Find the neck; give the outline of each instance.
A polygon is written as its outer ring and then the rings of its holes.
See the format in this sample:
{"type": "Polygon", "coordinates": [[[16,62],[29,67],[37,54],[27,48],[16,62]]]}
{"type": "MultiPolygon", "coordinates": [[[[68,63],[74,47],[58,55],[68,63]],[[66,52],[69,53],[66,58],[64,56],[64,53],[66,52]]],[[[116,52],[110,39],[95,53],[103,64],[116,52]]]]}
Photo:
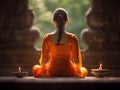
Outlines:
{"type": "Polygon", "coordinates": [[[65,28],[63,27],[59,27],[59,25],[56,29],[56,32],[60,32],[61,30],[63,33],[65,28]]]}

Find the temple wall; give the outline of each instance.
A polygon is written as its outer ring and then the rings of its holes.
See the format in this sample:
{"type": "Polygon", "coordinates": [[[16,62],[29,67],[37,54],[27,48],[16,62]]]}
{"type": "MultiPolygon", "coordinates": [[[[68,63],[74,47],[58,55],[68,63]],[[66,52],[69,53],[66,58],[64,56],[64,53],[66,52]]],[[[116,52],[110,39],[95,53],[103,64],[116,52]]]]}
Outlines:
{"type": "Polygon", "coordinates": [[[35,46],[38,41],[40,36],[39,29],[33,27],[34,14],[33,10],[28,7],[28,0],[1,0],[0,3],[0,76],[11,75],[11,72],[16,71],[17,71],[19,66],[21,66],[22,70],[30,72],[29,73],[29,75],[32,75],[32,67],[33,65],[38,63],[38,61],[40,54],[40,50],[38,50],[35,46]]]}
{"type": "MultiPolygon", "coordinates": [[[[89,70],[90,71],[91,68],[98,68],[100,63],[104,64],[103,65],[103,68],[107,68],[110,69],[110,75],[113,76],[120,76],[120,58],[119,60],[120,52],[120,8],[120,1],[118,0],[93,0],[91,1],[91,5],[90,7],[86,13],[86,22],[88,26],[88,27],[83,30],[82,30],[81,34],[82,40],[85,44],[88,47],[83,50],[83,58],[84,64],[89,70]]],[[[90,74],[91,76],[91,72],[89,72],[89,76],[90,74]]]]}

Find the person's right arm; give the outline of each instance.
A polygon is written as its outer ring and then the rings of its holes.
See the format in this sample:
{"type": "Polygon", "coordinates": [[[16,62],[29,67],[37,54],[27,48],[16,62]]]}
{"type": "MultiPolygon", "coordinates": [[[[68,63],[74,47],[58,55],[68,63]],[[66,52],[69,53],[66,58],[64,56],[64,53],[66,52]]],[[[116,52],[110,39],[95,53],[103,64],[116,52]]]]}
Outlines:
{"type": "Polygon", "coordinates": [[[82,59],[80,49],[78,44],[78,40],[77,36],[73,35],[72,38],[71,42],[72,40],[71,44],[72,42],[72,51],[74,63],[79,66],[82,67],[82,59]]]}

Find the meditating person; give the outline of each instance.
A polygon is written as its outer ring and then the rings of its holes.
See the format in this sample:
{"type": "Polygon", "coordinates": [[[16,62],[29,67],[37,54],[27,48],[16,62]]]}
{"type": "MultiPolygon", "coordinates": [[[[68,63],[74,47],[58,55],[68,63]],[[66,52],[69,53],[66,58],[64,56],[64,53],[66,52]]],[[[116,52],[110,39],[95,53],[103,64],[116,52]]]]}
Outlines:
{"type": "Polygon", "coordinates": [[[78,43],[78,39],[76,35],[65,31],[65,28],[68,23],[68,12],[63,8],[58,8],[54,11],[53,16],[53,22],[56,28],[56,30],[50,33],[45,34],[43,38],[42,45],[41,56],[39,61],[40,63],[40,65],[34,65],[32,69],[33,71],[33,76],[36,77],[78,77],[83,78],[87,76],[88,72],[88,71],[84,66],[83,68],[82,62],[82,58],[80,50],[78,43]]]}

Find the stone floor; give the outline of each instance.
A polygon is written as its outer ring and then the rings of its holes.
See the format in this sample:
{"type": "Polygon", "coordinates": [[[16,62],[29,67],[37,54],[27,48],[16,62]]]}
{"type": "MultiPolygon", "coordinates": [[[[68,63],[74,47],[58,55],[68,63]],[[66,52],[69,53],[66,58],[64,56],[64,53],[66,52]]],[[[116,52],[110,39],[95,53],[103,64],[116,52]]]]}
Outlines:
{"type": "Polygon", "coordinates": [[[120,89],[120,77],[101,77],[103,78],[91,77],[81,78],[65,77],[49,78],[36,78],[32,76],[27,76],[20,78],[12,76],[8,77],[0,77],[0,87],[5,89],[14,90],[59,90],[57,89],[62,90],[69,90],[67,89],[72,90],[76,89],[78,90],[78,89],[84,90],[88,90],[105,89],[113,89],[111,90],[116,89],[120,89]]]}

